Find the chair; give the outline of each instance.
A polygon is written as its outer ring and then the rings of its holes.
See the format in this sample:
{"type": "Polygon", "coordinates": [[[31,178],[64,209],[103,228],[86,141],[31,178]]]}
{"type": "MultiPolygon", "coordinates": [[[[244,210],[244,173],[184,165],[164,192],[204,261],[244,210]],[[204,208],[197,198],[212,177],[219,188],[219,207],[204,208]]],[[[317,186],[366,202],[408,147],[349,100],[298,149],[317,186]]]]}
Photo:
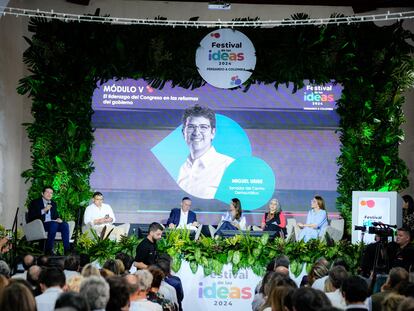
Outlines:
{"type": "Polygon", "coordinates": [[[297,227],[295,218],[287,218],[286,231],[287,229],[286,241],[296,241],[296,227],[297,227]]]}
{"type": "Polygon", "coordinates": [[[336,242],[340,241],[342,239],[344,232],[344,219],[333,219],[330,221],[330,225],[326,228],[326,232],[329,236],[330,238],[336,242]]]}
{"type": "MultiPolygon", "coordinates": [[[[23,225],[23,230],[27,241],[31,241],[46,240],[47,238],[47,233],[44,229],[42,221],[39,219],[37,219],[23,225]]],[[[74,242],[73,241],[72,237],[75,226],[75,222],[73,221],[68,221],[69,229],[70,244],[74,242]]],[[[55,240],[60,241],[62,240],[61,233],[57,231],[56,235],[55,240]]]]}

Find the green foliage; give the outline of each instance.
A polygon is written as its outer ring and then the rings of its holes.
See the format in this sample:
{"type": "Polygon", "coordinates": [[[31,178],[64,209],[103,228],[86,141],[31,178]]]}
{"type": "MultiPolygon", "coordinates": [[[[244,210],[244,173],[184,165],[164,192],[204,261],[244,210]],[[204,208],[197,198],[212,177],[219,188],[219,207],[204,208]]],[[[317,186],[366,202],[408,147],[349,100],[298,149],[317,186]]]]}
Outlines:
{"type": "MultiPolygon", "coordinates": [[[[194,29],[149,26],[145,25],[127,26],[102,25],[82,22],[64,22],[39,18],[32,18],[28,29],[34,34],[31,39],[25,38],[29,45],[24,54],[24,60],[31,74],[21,79],[18,89],[20,94],[26,94],[33,99],[32,113],[35,121],[25,125],[32,145],[32,167],[21,175],[31,182],[28,201],[38,196],[42,187],[49,184],[53,186],[60,211],[64,219],[73,219],[79,207],[84,206],[90,197],[89,177],[94,168],[91,159],[93,132],[91,125],[91,96],[97,82],[103,82],[113,78],[144,78],[156,88],[162,88],[166,81],[171,81],[173,85],[188,88],[197,88],[204,84],[194,63],[194,56],[201,38],[212,30],[204,28],[194,29]]],[[[252,40],[256,50],[257,64],[251,77],[243,87],[247,90],[252,83],[281,84],[293,82],[295,91],[304,85],[304,78],[319,84],[334,80],[343,86],[342,98],[337,102],[337,111],[340,116],[339,134],[341,145],[341,153],[337,160],[339,166],[337,206],[346,221],[349,231],[353,190],[400,191],[408,186],[407,167],[398,155],[398,145],[405,138],[400,128],[404,119],[401,107],[404,100],[402,93],[414,83],[414,62],[412,56],[413,49],[409,42],[413,35],[402,27],[401,23],[380,27],[372,23],[359,24],[241,29],[252,40]]],[[[253,257],[251,245],[244,241],[247,258],[234,259],[238,266],[242,266],[253,257]]],[[[203,253],[197,260],[207,260],[205,272],[211,272],[218,263],[203,253]]],[[[307,15],[295,14],[292,19],[307,18],[307,15]]]]}
{"type": "MultiPolygon", "coordinates": [[[[318,240],[313,240],[307,243],[302,242],[286,242],[282,239],[270,240],[267,234],[260,237],[254,237],[247,235],[239,235],[226,239],[214,239],[202,236],[198,241],[190,240],[188,230],[174,230],[166,232],[166,237],[157,242],[157,248],[160,253],[168,253],[173,259],[172,268],[176,273],[180,268],[183,260],[188,261],[193,274],[201,267],[205,275],[220,274],[225,264],[232,264],[234,273],[243,268],[250,268],[258,275],[264,275],[266,265],[274,258],[283,254],[287,255],[291,261],[291,270],[297,277],[303,269],[303,265],[307,263],[308,269],[319,257],[324,257],[331,262],[338,257],[346,261],[352,271],[356,271],[360,260],[360,246],[350,244],[346,241],[342,241],[333,245],[328,245],[318,240]]],[[[91,236],[85,232],[78,240],[77,249],[79,253],[88,254],[92,260],[96,260],[102,264],[108,259],[113,259],[118,252],[125,252],[135,257],[135,250],[140,241],[135,236],[125,237],[119,242],[112,241],[106,238],[102,240],[94,231],[91,236]]]]}
{"type": "Polygon", "coordinates": [[[94,229],[89,229],[79,237],[77,242],[76,249],[79,254],[85,254],[90,256],[91,261],[97,261],[102,264],[109,259],[114,259],[116,254],[123,252],[129,255],[134,257],[136,249],[140,241],[136,236],[122,236],[119,242],[109,239],[110,232],[103,237],[99,236],[94,229]]]}

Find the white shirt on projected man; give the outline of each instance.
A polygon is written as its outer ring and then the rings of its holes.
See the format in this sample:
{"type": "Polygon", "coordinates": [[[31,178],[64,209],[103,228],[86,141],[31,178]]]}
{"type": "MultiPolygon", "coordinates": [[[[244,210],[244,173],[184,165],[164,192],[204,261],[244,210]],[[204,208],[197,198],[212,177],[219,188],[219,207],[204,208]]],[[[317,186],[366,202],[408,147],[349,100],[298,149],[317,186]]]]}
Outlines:
{"type": "Polygon", "coordinates": [[[180,169],[177,181],[178,185],[185,191],[190,194],[199,198],[208,199],[213,199],[226,169],[234,160],[234,159],[226,155],[217,152],[213,146],[208,151],[199,158],[193,160],[190,155],[180,169]]]}

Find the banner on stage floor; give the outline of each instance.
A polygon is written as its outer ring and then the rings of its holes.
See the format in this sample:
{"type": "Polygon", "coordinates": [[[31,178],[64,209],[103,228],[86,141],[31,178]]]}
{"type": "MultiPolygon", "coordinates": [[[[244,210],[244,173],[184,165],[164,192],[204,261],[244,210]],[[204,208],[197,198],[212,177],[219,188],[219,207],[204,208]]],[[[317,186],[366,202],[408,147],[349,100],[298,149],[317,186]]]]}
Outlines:
{"type": "Polygon", "coordinates": [[[240,269],[238,273],[232,274],[232,265],[225,265],[220,274],[212,274],[208,276],[204,276],[203,268],[199,267],[195,275],[191,270],[188,262],[183,262],[180,270],[176,275],[181,279],[183,286],[184,293],[183,310],[192,310],[196,305],[198,311],[233,310],[247,310],[251,309],[251,304],[254,298],[255,288],[262,278],[256,275],[251,269],[240,269]]]}

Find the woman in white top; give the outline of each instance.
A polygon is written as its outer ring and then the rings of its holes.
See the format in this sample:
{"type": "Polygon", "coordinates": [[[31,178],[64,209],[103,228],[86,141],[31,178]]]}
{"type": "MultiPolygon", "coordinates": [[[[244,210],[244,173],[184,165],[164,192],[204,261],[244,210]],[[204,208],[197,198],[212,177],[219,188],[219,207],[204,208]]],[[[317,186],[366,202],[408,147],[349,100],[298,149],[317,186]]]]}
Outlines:
{"type": "Polygon", "coordinates": [[[242,216],[242,208],[240,200],[237,198],[233,198],[230,203],[229,207],[229,211],[222,217],[217,230],[215,233],[217,235],[221,235],[222,230],[246,230],[246,220],[244,216],[242,216]]]}

